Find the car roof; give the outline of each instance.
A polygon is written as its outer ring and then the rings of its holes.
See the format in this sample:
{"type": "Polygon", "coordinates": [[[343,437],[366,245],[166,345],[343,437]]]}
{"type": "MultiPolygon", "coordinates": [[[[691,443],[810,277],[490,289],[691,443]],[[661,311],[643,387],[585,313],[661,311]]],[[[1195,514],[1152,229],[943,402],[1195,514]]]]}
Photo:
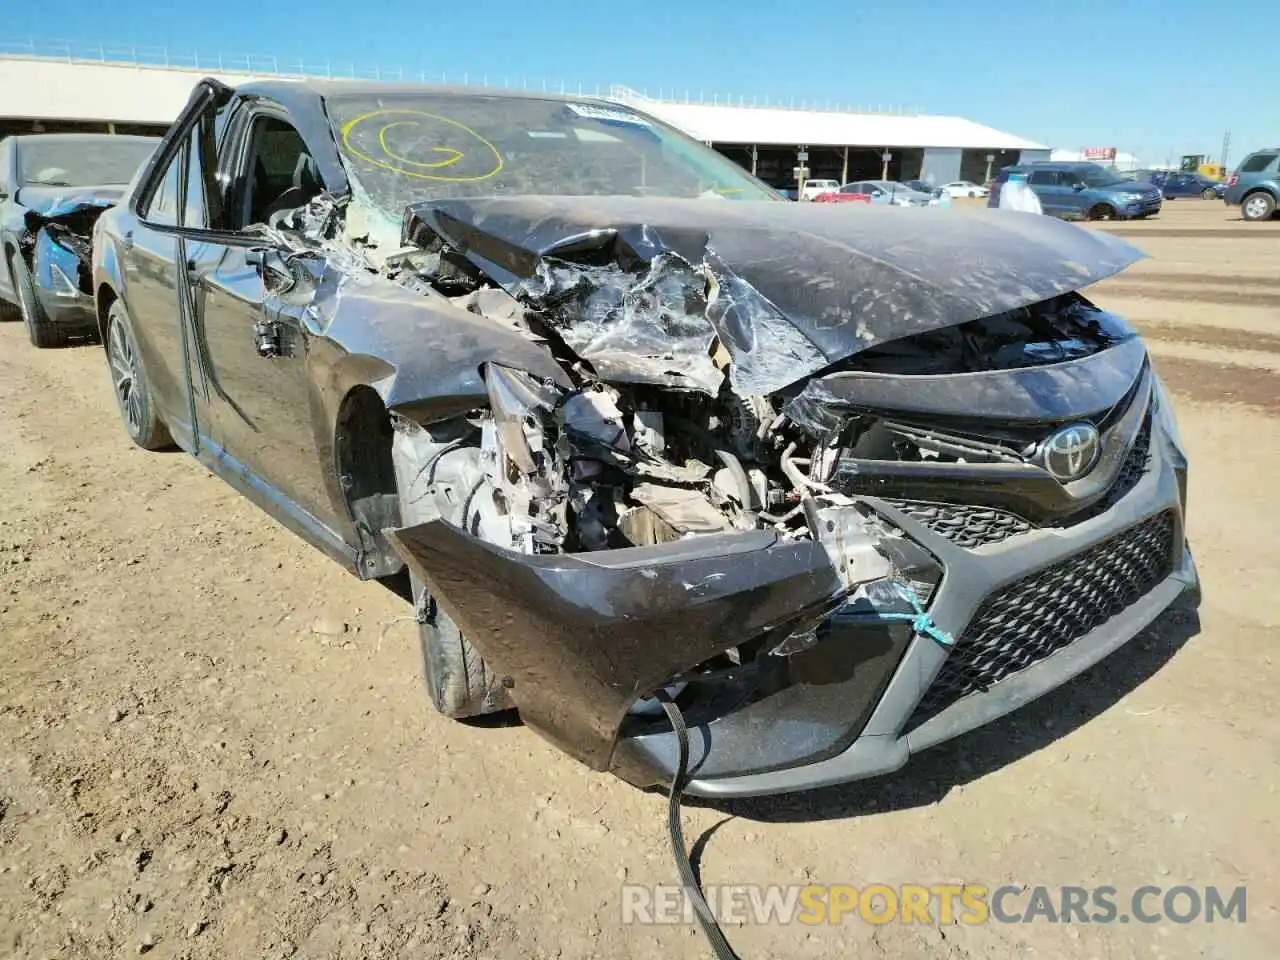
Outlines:
{"type": "Polygon", "coordinates": [[[1073,169],[1081,167],[1093,167],[1099,165],[1090,161],[1033,161],[1026,164],[1018,164],[1006,169],[1048,168],[1069,169],[1073,169]]]}
{"type": "Polygon", "coordinates": [[[400,96],[416,94],[468,98],[488,98],[552,100],[571,102],[604,102],[614,106],[621,106],[594,95],[577,95],[496,88],[397,81],[343,80],[304,78],[296,80],[271,79],[250,81],[233,87],[238,93],[268,98],[285,104],[305,98],[400,96]]]}

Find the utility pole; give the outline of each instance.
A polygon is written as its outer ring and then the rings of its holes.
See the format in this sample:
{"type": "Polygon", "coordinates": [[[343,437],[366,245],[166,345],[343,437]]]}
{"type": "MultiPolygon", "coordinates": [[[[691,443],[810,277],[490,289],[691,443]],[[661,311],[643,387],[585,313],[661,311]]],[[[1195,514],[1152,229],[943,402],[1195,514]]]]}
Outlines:
{"type": "Polygon", "coordinates": [[[1222,167],[1224,175],[1228,172],[1228,159],[1231,137],[1231,132],[1228,128],[1224,134],[1220,163],[1222,167]]]}

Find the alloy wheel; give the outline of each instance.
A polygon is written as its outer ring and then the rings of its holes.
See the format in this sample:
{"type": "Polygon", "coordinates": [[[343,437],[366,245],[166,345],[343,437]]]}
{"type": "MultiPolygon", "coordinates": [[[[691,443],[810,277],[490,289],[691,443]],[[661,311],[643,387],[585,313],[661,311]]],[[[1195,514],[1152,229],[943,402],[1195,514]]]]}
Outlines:
{"type": "Polygon", "coordinates": [[[1244,206],[1244,212],[1246,216],[1251,219],[1260,219],[1265,216],[1268,206],[1267,199],[1258,193],[1246,199],[1244,206]]]}
{"type": "Polygon", "coordinates": [[[139,371],[136,354],[129,332],[119,320],[115,319],[110,325],[108,355],[116,398],[131,436],[137,437],[141,433],[143,416],[139,371]]]}

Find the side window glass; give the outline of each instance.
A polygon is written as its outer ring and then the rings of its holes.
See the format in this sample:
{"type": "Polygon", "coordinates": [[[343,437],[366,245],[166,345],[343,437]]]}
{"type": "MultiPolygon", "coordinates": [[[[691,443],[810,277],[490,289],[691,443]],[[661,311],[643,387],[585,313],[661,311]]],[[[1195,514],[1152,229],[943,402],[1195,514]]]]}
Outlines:
{"type": "Polygon", "coordinates": [[[264,115],[254,118],[249,134],[249,149],[243,173],[247,180],[239,227],[266,222],[276,213],[302,206],[322,192],[322,186],[316,166],[302,138],[291,124],[276,116],[264,115]]]}
{"type": "Polygon", "coordinates": [[[1031,174],[1028,182],[1037,185],[1053,185],[1058,182],[1061,175],[1050,171],[1036,171],[1031,174]]]}
{"type": "Polygon", "coordinates": [[[1264,153],[1260,154],[1256,154],[1246,159],[1240,168],[1240,172],[1245,173],[1261,172],[1267,169],[1280,155],[1272,153],[1264,153]]]}
{"type": "Polygon", "coordinates": [[[186,170],[185,160],[187,151],[183,148],[179,150],[171,160],[164,176],[148,202],[144,216],[146,220],[163,225],[178,225],[178,186],[180,177],[186,170]]]}
{"type": "Polygon", "coordinates": [[[209,224],[207,213],[206,186],[201,163],[203,154],[200,143],[200,131],[198,127],[192,134],[186,150],[187,157],[185,195],[182,224],[188,227],[206,228],[209,224]]]}

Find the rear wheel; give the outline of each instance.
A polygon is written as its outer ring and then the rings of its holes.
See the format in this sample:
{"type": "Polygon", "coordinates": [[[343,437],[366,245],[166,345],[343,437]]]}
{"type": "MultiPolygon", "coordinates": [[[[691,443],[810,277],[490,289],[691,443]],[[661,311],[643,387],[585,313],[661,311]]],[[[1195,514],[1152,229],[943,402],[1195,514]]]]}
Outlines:
{"type": "Polygon", "coordinates": [[[25,325],[30,343],[39,348],[51,348],[65,345],[66,339],[64,330],[52,322],[38,299],[33,279],[27,266],[20,256],[15,255],[10,258],[10,271],[19,301],[20,312],[25,325]]]}
{"type": "Polygon", "coordinates": [[[1115,219],[1116,215],[1115,209],[1108,204],[1100,203],[1094,206],[1088,211],[1087,218],[1094,221],[1115,219]]]}
{"type": "Polygon", "coordinates": [[[1265,191],[1257,191],[1246,196],[1242,202],[1242,217],[1247,221],[1260,221],[1269,219],[1276,211],[1276,199],[1265,191]]]}
{"type": "Polygon", "coordinates": [[[136,444],[146,450],[160,450],[172,445],[170,434],[156,412],[136,345],[129,317],[122,302],[118,299],[109,307],[106,332],[107,353],[114,394],[127,433],[136,444]]]}

